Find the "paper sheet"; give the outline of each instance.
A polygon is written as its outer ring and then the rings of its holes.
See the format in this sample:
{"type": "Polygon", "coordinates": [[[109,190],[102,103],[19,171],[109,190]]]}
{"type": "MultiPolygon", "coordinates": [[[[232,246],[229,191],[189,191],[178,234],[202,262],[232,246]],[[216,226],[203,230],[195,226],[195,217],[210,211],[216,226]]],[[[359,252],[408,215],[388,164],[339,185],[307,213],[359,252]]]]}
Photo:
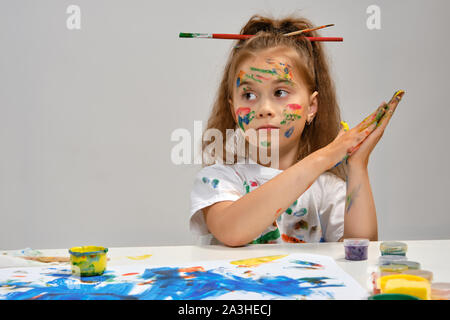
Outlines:
{"type": "Polygon", "coordinates": [[[61,266],[54,267],[14,268],[0,269],[0,299],[99,299],[103,300],[118,299],[152,299],[156,300],[173,299],[199,300],[204,299],[250,299],[365,299],[369,294],[355,280],[341,269],[331,257],[307,254],[290,254],[255,258],[234,261],[229,260],[198,262],[180,265],[159,266],[145,265],[130,265],[109,267],[102,276],[90,277],[79,277],[72,275],[69,268],[61,266]]]}

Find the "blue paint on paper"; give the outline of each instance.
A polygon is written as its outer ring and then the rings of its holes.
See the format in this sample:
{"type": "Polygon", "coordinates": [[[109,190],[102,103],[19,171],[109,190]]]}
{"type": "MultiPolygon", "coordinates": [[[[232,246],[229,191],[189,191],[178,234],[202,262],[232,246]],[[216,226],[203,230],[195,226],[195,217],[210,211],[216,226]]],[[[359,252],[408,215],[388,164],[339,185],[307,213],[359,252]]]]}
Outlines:
{"type": "MultiPolygon", "coordinates": [[[[298,265],[291,268],[315,269],[320,269],[324,267],[322,265],[307,261],[298,260],[294,260],[289,262],[293,263],[298,265]]],[[[301,278],[304,279],[306,278],[301,278]]]]}
{"type": "MultiPolygon", "coordinates": [[[[219,297],[232,291],[251,292],[283,298],[288,298],[294,296],[308,296],[315,292],[332,297],[332,293],[320,289],[330,287],[342,287],[344,284],[327,284],[326,277],[296,279],[285,276],[267,276],[256,279],[229,274],[224,274],[214,270],[186,272],[180,272],[178,267],[164,267],[160,268],[146,269],[139,278],[145,281],[151,280],[151,284],[142,284],[149,288],[134,294],[130,294],[138,284],[131,282],[121,282],[105,283],[105,278],[97,277],[98,283],[81,283],[74,278],[69,277],[65,274],[49,282],[45,286],[27,282],[12,280],[0,282],[0,286],[13,286],[12,292],[7,293],[4,297],[8,299],[20,300],[25,299],[54,300],[85,300],[150,299],[159,300],[166,299],[183,300],[192,299],[196,300],[219,297]],[[22,288],[29,289],[26,291],[13,291],[22,288]]],[[[95,277],[83,277],[92,279],[95,277]]]]}

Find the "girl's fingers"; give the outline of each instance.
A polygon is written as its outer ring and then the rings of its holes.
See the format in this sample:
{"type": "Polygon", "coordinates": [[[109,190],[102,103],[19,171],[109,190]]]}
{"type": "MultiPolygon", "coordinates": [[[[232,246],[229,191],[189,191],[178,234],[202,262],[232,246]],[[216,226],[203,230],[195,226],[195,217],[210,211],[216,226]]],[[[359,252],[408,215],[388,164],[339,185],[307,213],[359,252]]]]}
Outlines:
{"type": "Polygon", "coordinates": [[[361,123],[356,126],[357,130],[360,132],[366,129],[373,123],[380,120],[384,114],[385,108],[386,103],[384,101],[374,112],[364,119],[361,123]]]}
{"type": "Polygon", "coordinates": [[[385,114],[379,123],[379,127],[380,126],[386,127],[397,107],[402,98],[405,93],[403,90],[398,90],[391,99],[389,103],[386,107],[386,111],[385,114]]]}
{"type": "Polygon", "coordinates": [[[358,150],[361,145],[368,136],[376,129],[377,125],[375,122],[371,124],[363,131],[358,133],[357,140],[359,143],[355,146],[349,149],[348,153],[351,154],[357,150],[358,150]]]}

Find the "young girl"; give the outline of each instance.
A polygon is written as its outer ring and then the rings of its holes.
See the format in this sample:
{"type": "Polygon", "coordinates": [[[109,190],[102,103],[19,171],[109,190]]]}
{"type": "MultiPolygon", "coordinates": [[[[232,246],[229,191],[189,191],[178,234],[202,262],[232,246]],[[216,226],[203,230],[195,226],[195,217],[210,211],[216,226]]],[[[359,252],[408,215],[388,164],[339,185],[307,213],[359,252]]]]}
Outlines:
{"type": "MultiPolygon", "coordinates": [[[[307,19],[289,17],[281,20],[274,20],[254,15],[241,30],[241,34],[254,34],[252,38],[239,41],[232,51],[226,66],[219,90],[208,124],[207,129],[214,128],[222,131],[225,147],[226,129],[238,129],[238,133],[253,129],[258,132],[275,130],[279,131],[279,168],[273,168],[266,164],[262,164],[258,156],[251,156],[246,163],[224,164],[226,159],[216,159],[216,164],[204,167],[197,175],[191,195],[191,210],[190,227],[192,232],[201,236],[209,236],[208,242],[212,244],[219,242],[231,247],[254,243],[292,243],[341,241],[345,238],[366,238],[377,241],[377,222],[375,206],[368,175],[368,162],[370,154],[382,135],[403,93],[399,91],[388,104],[383,103],[368,117],[352,130],[340,129],[341,120],[334,87],[320,42],[312,42],[305,38],[319,36],[315,31],[303,33],[301,37],[283,35],[295,31],[314,28],[307,19]]],[[[264,145],[259,142],[258,148],[270,146],[270,138],[264,145]]]]}

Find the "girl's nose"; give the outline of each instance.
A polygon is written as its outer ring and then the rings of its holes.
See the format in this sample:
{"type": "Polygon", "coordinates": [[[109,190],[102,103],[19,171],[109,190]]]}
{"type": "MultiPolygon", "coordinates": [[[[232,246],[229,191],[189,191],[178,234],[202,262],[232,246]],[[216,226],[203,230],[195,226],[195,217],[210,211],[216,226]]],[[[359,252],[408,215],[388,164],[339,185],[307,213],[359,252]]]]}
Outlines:
{"type": "Polygon", "coordinates": [[[258,117],[258,118],[271,117],[273,116],[273,113],[270,111],[261,111],[257,113],[258,117]]]}
{"type": "Polygon", "coordinates": [[[256,117],[258,118],[273,117],[275,114],[274,110],[267,104],[265,104],[258,109],[256,113],[256,117]]]}

